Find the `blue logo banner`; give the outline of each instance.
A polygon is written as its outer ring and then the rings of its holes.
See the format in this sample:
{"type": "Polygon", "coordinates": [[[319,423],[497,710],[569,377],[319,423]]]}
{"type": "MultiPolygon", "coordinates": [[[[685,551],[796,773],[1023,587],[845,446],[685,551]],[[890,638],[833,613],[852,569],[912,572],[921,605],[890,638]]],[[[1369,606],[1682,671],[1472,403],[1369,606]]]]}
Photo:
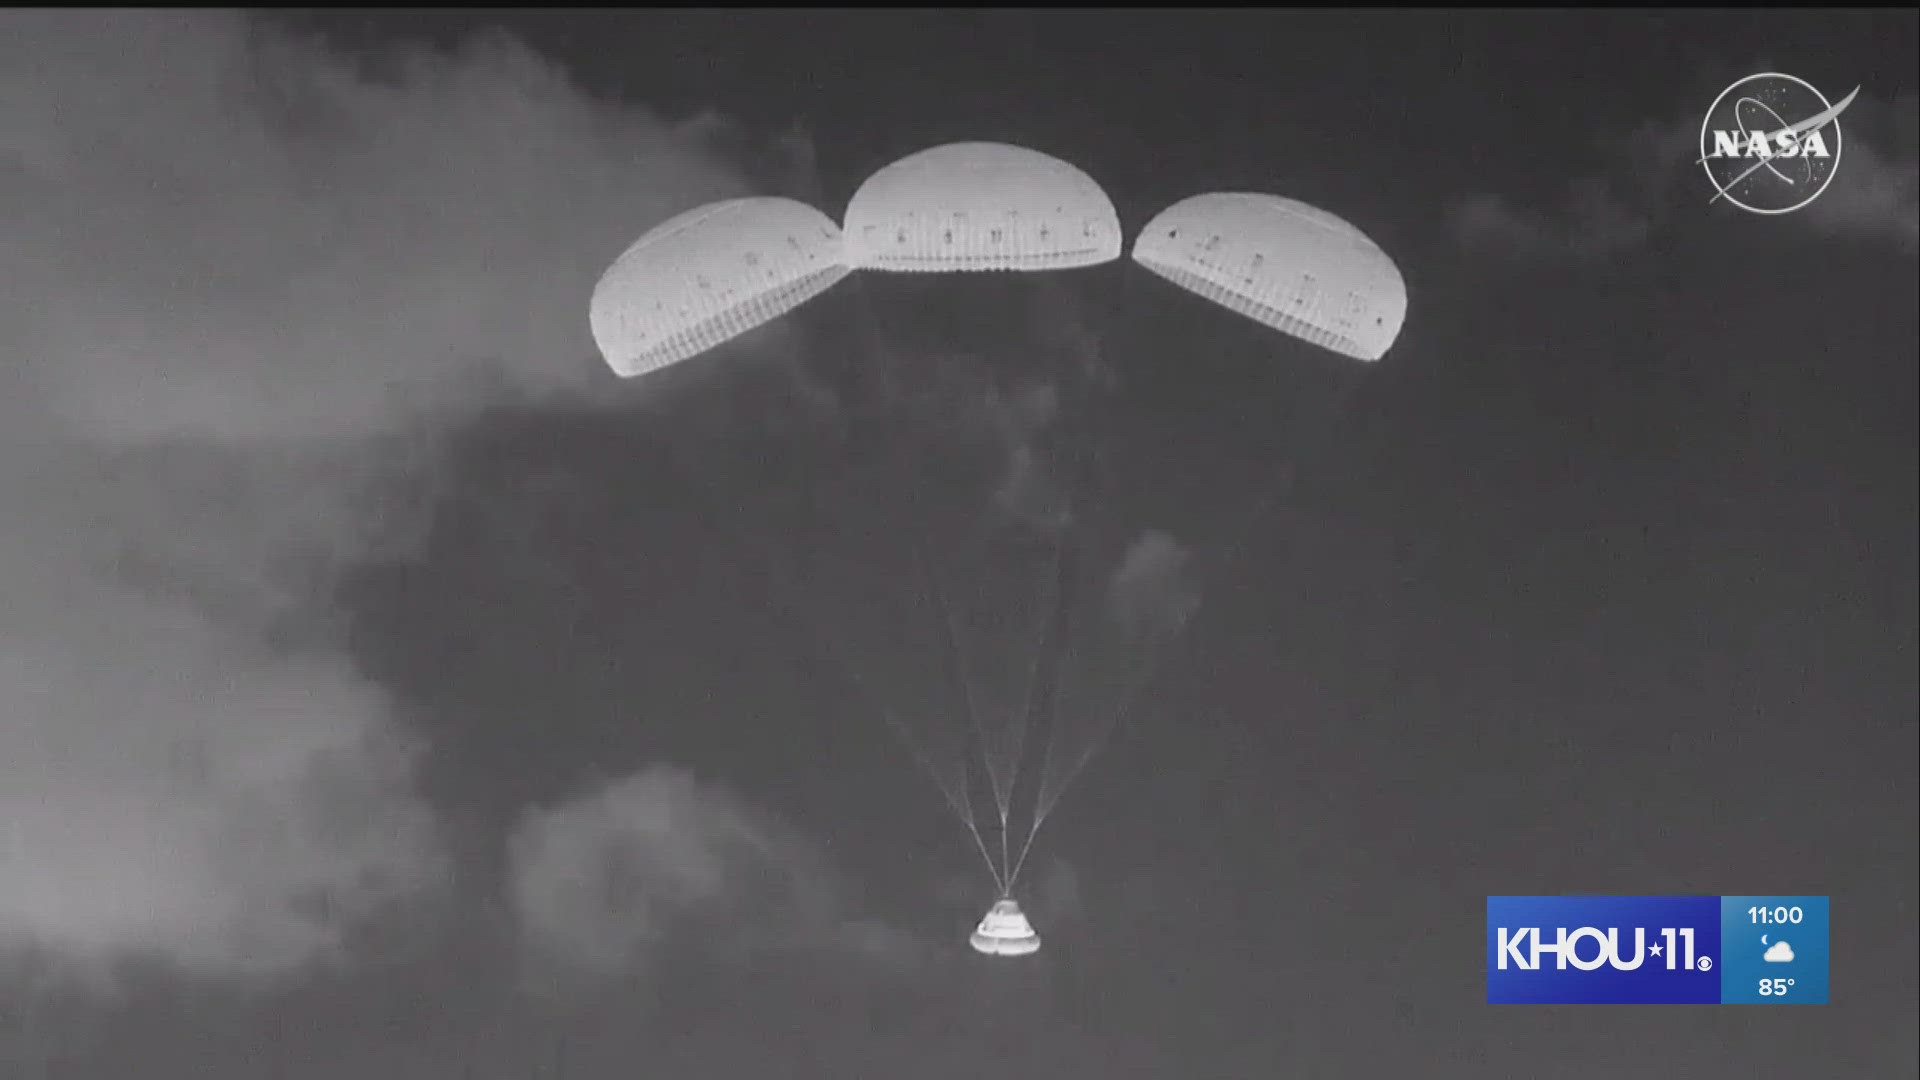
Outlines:
{"type": "Polygon", "coordinates": [[[1487,903],[1487,1001],[1498,1004],[1826,1004],[1828,999],[1829,897],[1822,896],[1489,896],[1487,903]]]}
{"type": "Polygon", "coordinates": [[[1487,991],[1489,1003],[1718,1003],[1721,999],[1721,901],[1713,896],[1489,896],[1487,906],[1487,991]]]}

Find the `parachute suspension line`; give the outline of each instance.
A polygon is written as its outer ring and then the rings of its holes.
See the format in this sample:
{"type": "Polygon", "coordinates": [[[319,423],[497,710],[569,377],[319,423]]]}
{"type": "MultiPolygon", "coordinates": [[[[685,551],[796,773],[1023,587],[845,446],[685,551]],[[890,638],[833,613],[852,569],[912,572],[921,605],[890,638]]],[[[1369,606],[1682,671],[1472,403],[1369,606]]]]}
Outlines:
{"type": "Polygon", "coordinates": [[[1008,879],[1010,886],[1016,880],[1048,811],[1044,804],[1048,774],[1061,730],[1058,702],[1063,675],[1070,667],[1076,640],[1069,621],[1074,599],[1068,575],[1077,572],[1078,563],[1070,560],[1073,523],[1069,522],[1058,535],[1047,616],[1036,652],[1038,659],[1053,661],[1046,670],[1046,686],[1040,687],[1037,661],[1035,679],[1028,696],[1029,724],[1036,710],[1045,710],[1046,730],[1041,749],[1033,812],[1029,815],[1029,825],[1017,857],[1009,867],[1008,879]]]}
{"type": "MultiPolygon", "coordinates": [[[[1052,572],[1047,578],[1047,601],[1040,614],[1023,699],[1027,704],[1012,757],[1012,774],[1007,785],[1007,802],[1002,804],[1002,845],[1009,842],[1010,805],[1027,753],[1033,730],[1033,714],[1040,692],[1040,680],[1047,651],[1052,643],[1057,609],[1061,600],[1060,578],[1066,555],[1066,530],[1072,527],[1070,523],[1055,535],[1052,572]]],[[[1042,758],[1038,770],[1039,784],[1044,786],[1046,771],[1057,729],[1050,722],[1044,741],[1040,742],[1042,758]]],[[[1009,867],[1006,886],[1010,890],[1018,874],[1011,870],[1015,859],[1003,849],[1003,864],[1009,867]]],[[[1050,707],[1057,690],[1057,670],[1043,702],[1039,707],[1050,707]]],[[[1038,827],[1030,821],[1028,835],[1022,846],[1020,859],[1024,859],[1025,849],[1031,846],[1033,830],[1038,827]]]]}
{"type": "MultiPolygon", "coordinates": [[[[1059,580],[1065,556],[1066,525],[1055,538],[1052,571],[1047,580],[1047,601],[1039,617],[1023,700],[1027,701],[1029,714],[1037,690],[1046,649],[1050,640],[1054,609],[1060,601],[1059,580]]],[[[1030,714],[1022,725],[1016,761],[1023,760],[1030,729],[1030,714]]]]}
{"type": "MultiPolygon", "coordinates": [[[[1060,644],[1060,658],[1052,686],[1046,695],[1046,708],[1055,710],[1051,722],[1046,728],[1046,742],[1041,743],[1041,785],[1033,796],[1033,817],[1027,823],[1027,837],[1020,845],[1020,857],[1014,860],[1014,867],[1008,876],[1008,882],[1020,879],[1020,869],[1027,864],[1027,851],[1033,850],[1033,839],[1041,834],[1041,828],[1066,790],[1066,781],[1049,799],[1046,793],[1046,777],[1054,764],[1054,746],[1060,742],[1060,704],[1060,673],[1067,670],[1073,656],[1073,637],[1070,633],[1060,644]]],[[[1102,737],[1082,752],[1072,769],[1077,773],[1106,740],[1102,737]]]]}
{"type": "Polygon", "coordinates": [[[1042,792],[1037,807],[1035,831],[1058,803],[1080,773],[1097,753],[1104,749],[1116,730],[1125,720],[1138,696],[1157,671],[1165,651],[1164,647],[1156,649],[1117,705],[1111,720],[1102,727],[1097,738],[1088,743],[1061,774],[1058,782],[1042,792]]]}
{"type": "MultiPolygon", "coordinates": [[[[842,655],[830,635],[821,634],[814,642],[815,647],[830,660],[867,700],[868,706],[881,716],[918,766],[933,782],[949,808],[974,840],[977,848],[997,885],[1003,880],[1003,873],[988,854],[987,847],[978,827],[964,775],[960,779],[957,786],[940,770],[916,741],[897,715],[871,689],[856,667],[842,655]]],[[[806,622],[819,632],[812,619],[808,618],[806,622]]]]}
{"type": "Polygon", "coordinates": [[[996,884],[1004,893],[1010,886],[1005,884],[1002,872],[989,855],[987,846],[979,830],[963,778],[957,796],[948,783],[913,741],[900,721],[891,710],[880,707],[881,714],[922,770],[927,773],[943,796],[944,800],[975,841],[976,847],[996,884]]]}
{"type": "MultiPolygon", "coordinates": [[[[1183,636],[1184,626],[1173,631],[1156,644],[1148,661],[1118,703],[1113,716],[1098,738],[1085,747],[1050,790],[1043,787],[1037,806],[1034,832],[1095,754],[1102,749],[1130,713],[1139,696],[1151,682],[1171,648],[1183,636]]],[[[1278,481],[1272,485],[1232,532],[1232,545],[1219,564],[1222,570],[1236,561],[1251,541],[1253,526],[1293,494],[1298,468],[1290,463],[1284,468],[1278,481]]],[[[1318,424],[1314,425],[1301,456],[1311,456],[1324,449],[1332,430],[1344,415],[1361,382],[1356,377],[1339,390],[1318,424]]]]}
{"type": "Polygon", "coordinates": [[[994,880],[999,896],[1006,897],[1011,893],[1012,882],[1004,877],[1002,872],[994,863],[976,825],[969,819],[969,830],[976,843],[976,848],[981,855],[994,880]]]}
{"type": "MultiPolygon", "coordinates": [[[[1030,703],[1049,651],[1056,650],[1042,706],[1050,711],[1047,732],[1041,744],[1034,801],[1026,832],[1008,872],[1009,888],[1016,882],[1041,829],[1068,784],[1064,781],[1051,791],[1050,778],[1057,748],[1063,735],[1058,703],[1061,683],[1072,666],[1079,639],[1065,626],[1073,599],[1068,592],[1066,576],[1078,568],[1068,560],[1073,531],[1082,527],[1083,502],[1098,502],[1111,481],[1108,444],[1100,437],[1100,411],[1095,405],[1100,389],[1090,386],[1066,410],[1076,418],[1066,434],[1068,513],[1055,538],[1054,572],[1050,577],[1050,612],[1043,623],[1029,683],[1030,703]]],[[[1073,365],[1063,358],[1055,366],[1053,375],[1059,385],[1070,388],[1112,374],[1105,346],[1108,335],[1094,332],[1089,364],[1073,365]]],[[[1076,774],[1105,742],[1104,735],[1081,753],[1071,771],[1076,774]]],[[[1131,275],[1122,274],[1119,311],[1131,310],[1125,286],[1131,275]]],[[[1021,761],[1025,759],[1028,730],[1022,729],[1021,761]]]]}
{"type": "Polygon", "coordinates": [[[961,693],[964,713],[973,745],[979,747],[978,756],[987,777],[1001,825],[1001,861],[995,863],[981,834],[971,798],[971,787],[965,775],[974,755],[963,752],[960,791],[965,822],[1003,897],[1012,887],[1006,876],[1006,822],[1010,791],[1004,794],[974,699],[972,678],[959,642],[950,607],[936,576],[927,565],[922,539],[916,530],[913,534],[911,548],[923,601],[934,607],[941,634],[941,646],[950,678],[956,682],[961,693]]]}
{"type": "MultiPolygon", "coordinates": [[[[912,549],[918,582],[924,597],[934,608],[942,634],[941,643],[950,677],[956,681],[962,695],[964,712],[974,744],[980,748],[980,759],[986,773],[1001,824],[1001,863],[994,870],[996,883],[1004,890],[1010,886],[1005,877],[1006,855],[1006,823],[1011,792],[1004,793],[975,704],[971,678],[944,591],[925,561],[924,548],[917,533],[913,538],[912,549]]],[[[970,826],[979,840],[978,830],[974,822],[970,793],[963,777],[962,790],[970,826]]],[[[986,854],[984,842],[981,853],[986,854]]]]}
{"type": "MultiPolygon", "coordinates": [[[[1003,812],[1000,816],[1000,865],[1007,868],[1014,863],[1006,851],[1006,816],[1003,812]]],[[[1009,871],[1007,877],[1000,884],[1000,897],[1014,891],[1014,876],[1009,871]]]]}
{"type": "Polygon", "coordinates": [[[964,816],[966,826],[1001,895],[1005,896],[1011,890],[1011,882],[1000,867],[994,863],[987,846],[980,832],[971,807],[970,797],[966,796],[963,786],[963,799],[966,805],[964,816]]]}
{"type": "MultiPolygon", "coordinates": [[[[916,514],[912,534],[912,550],[923,598],[937,608],[943,647],[950,672],[962,692],[966,718],[1002,822],[1002,844],[1005,848],[1006,820],[1011,791],[1002,792],[999,771],[995,768],[974,699],[972,677],[960,648],[958,632],[944,593],[927,563],[919,525],[925,516],[916,514]]],[[[855,406],[874,409],[873,423],[890,437],[909,431],[888,415],[902,389],[895,366],[896,360],[871,297],[860,281],[860,275],[854,275],[852,293],[862,315],[856,321],[871,361],[865,368],[877,381],[875,398],[855,406]]],[[[974,755],[963,753],[958,801],[951,794],[907,734],[904,725],[888,714],[897,734],[928,773],[935,776],[956,815],[962,818],[1001,895],[1006,895],[1012,887],[1005,874],[1005,851],[997,866],[979,829],[965,772],[974,755]]],[[[917,485],[906,485],[909,500],[919,503],[917,485]]]]}
{"type": "MultiPolygon", "coordinates": [[[[932,780],[950,809],[968,832],[997,886],[1003,887],[1004,873],[991,857],[977,822],[964,769],[956,787],[935,765],[901,720],[867,684],[855,665],[839,654],[831,635],[823,635],[819,645],[827,651],[836,664],[861,691],[871,708],[882,716],[919,767],[932,780]]],[[[913,551],[923,590],[926,582],[918,535],[915,535],[913,551]]]]}
{"type": "MultiPolygon", "coordinates": [[[[1054,785],[1044,783],[1037,799],[1033,826],[1029,833],[1028,844],[1082,770],[1109,741],[1161,667],[1169,651],[1184,637],[1184,626],[1167,634],[1153,647],[1151,656],[1118,702],[1111,721],[1104,726],[1099,737],[1084,747],[1054,785]]],[[[1221,570],[1235,562],[1250,542],[1253,527],[1264,516],[1294,493],[1298,468],[1290,463],[1238,526],[1232,530],[1233,544],[1220,563],[1221,570]]],[[[1338,390],[1326,411],[1319,414],[1320,422],[1312,426],[1301,457],[1324,457],[1325,445],[1363,382],[1355,377],[1338,390]]]]}
{"type": "Polygon", "coordinates": [[[1008,888],[1009,892],[1017,880],[1044,820],[1044,814],[1036,812],[1030,824],[1029,829],[1008,877],[1008,888]]]}
{"type": "MultiPolygon", "coordinates": [[[[1038,767],[1041,787],[1036,793],[1036,799],[1026,836],[1008,875],[1008,890],[1016,881],[1044,821],[1051,807],[1045,804],[1045,787],[1052,760],[1053,751],[1057,740],[1058,720],[1056,716],[1041,747],[1041,760],[1038,767]]],[[[1050,703],[1057,700],[1057,693],[1050,696],[1050,703]]]]}
{"type": "MultiPolygon", "coordinates": [[[[948,806],[970,834],[997,885],[1005,879],[1002,869],[992,861],[972,811],[970,797],[963,777],[956,793],[953,783],[945,777],[914,740],[903,723],[872,690],[858,668],[848,659],[837,637],[811,615],[802,590],[791,567],[761,541],[760,529],[735,530],[746,536],[759,555],[759,561],[780,597],[770,599],[801,623],[812,650],[845,678],[894,731],[917,765],[931,779],[948,806]]],[[[712,522],[725,520],[715,514],[712,493],[686,465],[676,442],[670,437],[660,439],[670,464],[700,504],[702,515],[712,522]]]]}
{"type": "Polygon", "coordinates": [[[971,675],[952,614],[939,581],[927,564],[924,548],[916,534],[911,548],[922,594],[934,608],[941,633],[941,644],[949,675],[957,684],[962,696],[963,709],[970,731],[982,747],[982,757],[996,805],[1001,815],[1005,816],[1010,793],[1002,795],[1002,785],[990,754],[986,748],[986,736],[978,714],[971,675]]]}
{"type": "Polygon", "coordinates": [[[1036,814],[1032,833],[1036,833],[1082,770],[1111,739],[1114,733],[1130,714],[1140,695],[1157,674],[1173,645],[1182,639],[1183,626],[1164,635],[1152,646],[1146,663],[1141,666],[1135,678],[1116,703],[1111,719],[1101,728],[1098,737],[1088,743],[1061,774],[1058,782],[1049,786],[1044,783],[1036,801],[1036,814]]]}

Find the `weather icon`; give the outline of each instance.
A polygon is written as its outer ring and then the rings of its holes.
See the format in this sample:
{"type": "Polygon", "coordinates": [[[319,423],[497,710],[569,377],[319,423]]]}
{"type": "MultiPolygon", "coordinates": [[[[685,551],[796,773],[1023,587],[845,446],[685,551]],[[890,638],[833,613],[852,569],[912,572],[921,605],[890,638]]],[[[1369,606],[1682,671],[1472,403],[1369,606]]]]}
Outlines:
{"type": "Polygon", "coordinates": [[[1786,963],[1794,961],[1795,955],[1789,943],[1784,940],[1771,943],[1763,955],[1763,960],[1770,963],[1786,963]]]}

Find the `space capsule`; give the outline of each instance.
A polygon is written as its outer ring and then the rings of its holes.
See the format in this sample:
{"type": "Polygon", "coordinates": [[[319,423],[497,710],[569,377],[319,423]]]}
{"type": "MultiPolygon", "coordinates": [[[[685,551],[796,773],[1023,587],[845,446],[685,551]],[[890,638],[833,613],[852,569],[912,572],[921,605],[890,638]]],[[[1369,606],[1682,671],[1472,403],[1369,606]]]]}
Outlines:
{"type": "Polygon", "coordinates": [[[1001,898],[988,910],[969,940],[975,950],[986,955],[1012,957],[1032,954],[1040,948],[1041,940],[1016,901],[1010,898],[1001,898]]]}

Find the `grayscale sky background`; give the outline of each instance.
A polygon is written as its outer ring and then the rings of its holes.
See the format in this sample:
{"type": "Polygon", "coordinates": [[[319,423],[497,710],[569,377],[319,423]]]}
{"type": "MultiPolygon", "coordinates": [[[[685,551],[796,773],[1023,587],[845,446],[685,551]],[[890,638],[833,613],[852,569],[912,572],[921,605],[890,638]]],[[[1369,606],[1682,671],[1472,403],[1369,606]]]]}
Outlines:
{"type": "Polygon", "coordinates": [[[118,13],[7,11],[0,27],[0,826],[0,1074],[92,1078],[1019,1078],[1910,1076],[1916,1075],[1916,210],[1920,25],[1910,12],[1666,13],[118,13]],[[1048,946],[1028,962],[989,962],[962,944],[993,890],[931,785],[818,647],[823,631],[896,680],[912,670],[908,637],[788,609],[765,553],[826,551],[847,576],[812,581],[826,595],[898,563],[884,524],[910,508],[904,471],[838,472],[849,416],[882,367],[919,379],[970,456],[914,498],[962,507],[962,482],[1011,476],[1077,420],[1109,447],[1123,532],[1159,528],[1188,549],[1204,602],[1115,737],[1046,825],[1021,889],[1048,946]],[[1205,190],[1269,190],[1337,211],[1392,253],[1410,284],[1408,328],[1378,367],[1347,369],[1121,263],[1032,281],[941,289],[862,279],[687,369],[624,384],[596,356],[584,312],[599,271],[643,230],[704,200],[784,193],[838,215],[861,178],[904,153],[963,138],[1015,142],[1067,158],[1104,184],[1130,235],[1166,204],[1205,190]],[[1833,1004],[1820,1009],[1490,1007],[1483,1002],[1484,896],[1562,892],[1831,894],[1833,1004]],[[1781,219],[1712,206],[1692,152],[1702,111],[1733,78],[1771,68],[1859,98],[1843,118],[1844,160],[1820,201],[1781,219]],[[1110,387],[1083,413],[1061,373],[1098,372],[1110,387]],[[1297,481],[1283,507],[1247,520],[1289,467],[1297,481]]]}

